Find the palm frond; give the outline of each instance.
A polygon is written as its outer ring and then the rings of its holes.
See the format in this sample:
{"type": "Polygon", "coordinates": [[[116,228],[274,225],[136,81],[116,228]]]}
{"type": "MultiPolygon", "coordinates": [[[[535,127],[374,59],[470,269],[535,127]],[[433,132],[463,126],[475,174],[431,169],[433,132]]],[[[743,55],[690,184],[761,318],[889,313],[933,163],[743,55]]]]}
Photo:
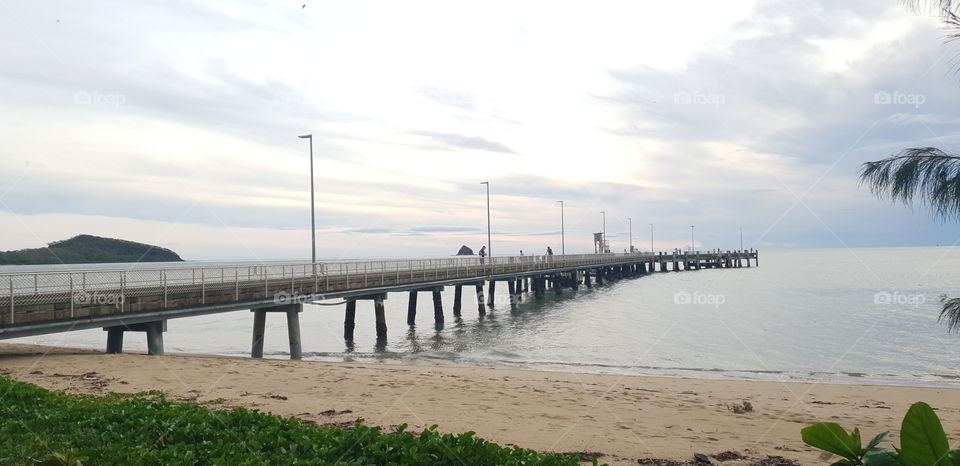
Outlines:
{"type": "MultiPolygon", "coordinates": [[[[901,0],[900,3],[916,14],[930,14],[938,17],[946,31],[945,42],[951,42],[960,39],[960,2],[956,2],[952,0],[901,0]]],[[[960,64],[955,63],[954,66],[955,71],[960,71],[960,64]]]]}
{"type": "Polygon", "coordinates": [[[944,294],[940,298],[942,309],[937,322],[943,323],[947,326],[948,332],[955,331],[960,332],[960,298],[950,298],[944,294]]]}
{"type": "Polygon", "coordinates": [[[926,147],[924,148],[908,148],[893,156],[877,161],[870,161],[863,164],[860,173],[860,183],[868,185],[871,191],[880,198],[888,198],[892,201],[911,205],[916,198],[920,204],[930,208],[934,216],[941,219],[960,219],[960,156],[946,153],[937,148],[926,147]]]}

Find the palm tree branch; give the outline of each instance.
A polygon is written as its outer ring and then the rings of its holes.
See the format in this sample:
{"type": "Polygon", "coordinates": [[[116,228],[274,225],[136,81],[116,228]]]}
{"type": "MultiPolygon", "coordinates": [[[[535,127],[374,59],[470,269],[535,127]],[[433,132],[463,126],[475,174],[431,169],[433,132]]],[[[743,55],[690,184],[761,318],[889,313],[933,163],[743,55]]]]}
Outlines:
{"type": "Polygon", "coordinates": [[[937,322],[943,323],[947,326],[948,332],[953,331],[960,331],[960,298],[949,298],[947,295],[943,294],[940,298],[942,309],[937,322]]]}
{"type": "Polygon", "coordinates": [[[914,204],[915,198],[922,205],[929,207],[935,216],[942,219],[960,218],[960,156],[946,153],[934,147],[907,148],[893,156],[880,160],[867,162],[862,165],[860,173],[860,184],[866,184],[875,195],[908,205],[914,204]]]}

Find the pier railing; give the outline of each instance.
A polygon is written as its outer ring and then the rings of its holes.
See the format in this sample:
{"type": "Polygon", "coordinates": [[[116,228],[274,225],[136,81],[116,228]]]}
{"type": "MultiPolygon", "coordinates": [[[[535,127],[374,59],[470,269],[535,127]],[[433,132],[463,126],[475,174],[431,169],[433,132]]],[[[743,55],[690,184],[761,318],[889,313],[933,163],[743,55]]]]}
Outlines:
{"type": "MultiPolygon", "coordinates": [[[[476,256],[441,258],[272,263],[227,265],[175,266],[148,268],[92,269],[0,273],[0,326],[35,321],[62,319],[145,310],[161,310],[213,304],[262,301],[282,293],[315,295],[353,290],[403,286],[420,283],[487,277],[508,274],[529,274],[541,271],[692,258],[707,259],[708,255],[721,256],[720,251],[679,254],[630,253],[533,256],[496,256],[482,261],[476,256]]],[[[732,253],[748,258],[746,250],[732,253]]]]}

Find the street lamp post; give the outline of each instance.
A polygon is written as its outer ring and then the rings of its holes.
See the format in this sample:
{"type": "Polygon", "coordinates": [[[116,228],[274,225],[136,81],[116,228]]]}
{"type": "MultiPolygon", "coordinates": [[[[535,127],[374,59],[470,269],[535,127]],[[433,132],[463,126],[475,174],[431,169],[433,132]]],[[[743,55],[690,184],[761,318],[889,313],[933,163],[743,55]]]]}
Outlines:
{"type": "Polygon", "coordinates": [[[695,225],[690,225],[691,231],[691,252],[695,251],[695,232],[694,234],[695,229],[695,225]]]}
{"type": "Polygon", "coordinates": [[[648,225],[650,225],[651,241],[651,253],[655,252],[654,251],[654,224],[652,223],[648,225]]]}
{"type": "Polygon", "coordinates": [[[629,228],[629,247],[628,249],[630,253],[633,253],[632,238],[632,218],[628,218],[629,228]]]}
{"type": "Polygon", "coordinates": [[[560,204],[561,210],[561,254],[565,256],[565,243],[564,220],[564,201],[560,200],[556,201],[560,204]]]}
{"type": "Polygon", "coordinates": [[[601,253],[606,253],[607,247],[606,237],[605,232],[605,211],[601,211],[602,217],[602,236],[601,249],[601,253]]]}
{"type": "Polygon", "coordinates": [[[486,192],[487,214],[487,237],[488,235],[487,252],[488,256],[491,257],[491,264],[492,262],[492,246],[491,242],[490,211],[490,204],[489,185],[489,181],[479,183],[485,185],[486,185],[486,192]]]}
{"type": "Polygon", "coordinates": [[[298,136],[298,138],[309,140],[310,158],[310,178],[311,200],[311,241],[313,274],[316,275],[316,253],[315,230],[315,212],[314,189],[313,155],[312,140],[312,134],[298,136]]]}

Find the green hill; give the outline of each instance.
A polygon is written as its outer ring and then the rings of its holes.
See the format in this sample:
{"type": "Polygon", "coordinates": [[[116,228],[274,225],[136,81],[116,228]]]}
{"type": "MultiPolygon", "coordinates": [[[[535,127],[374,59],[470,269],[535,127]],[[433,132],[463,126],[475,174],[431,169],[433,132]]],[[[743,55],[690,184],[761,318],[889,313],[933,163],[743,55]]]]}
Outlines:
{"type": "Polygon", "coordinates": [[[48,247],[13,251],[0,252],[0,265],[56,264],[65,263],[71,264],[88,263],[145,262],[183,261],[176,253],[166,248],[130,241],[86,235],[79,235],[69,239],[50,243],[48,247]]]}

